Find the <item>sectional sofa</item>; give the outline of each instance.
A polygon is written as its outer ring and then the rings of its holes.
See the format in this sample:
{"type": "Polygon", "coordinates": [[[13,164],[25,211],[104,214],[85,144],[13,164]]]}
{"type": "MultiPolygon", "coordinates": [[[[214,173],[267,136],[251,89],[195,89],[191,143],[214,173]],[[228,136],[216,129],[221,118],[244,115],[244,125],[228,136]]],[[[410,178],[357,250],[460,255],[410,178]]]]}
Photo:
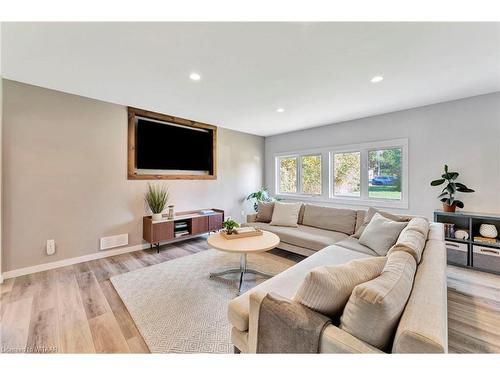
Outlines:
{"type": "MultiPolygon", "coordinates": [[[[298,220],[298,227],[280,227],[261,222],[256,222],[257,215],[248,215],[246,226],[253,225],[277,234],[281,238],[280,248],[309,256],[301,262],[230,301],[227,315],[232,325],[231,337],[236,351],[247,353],[256,353],[257,347],[260,303],[268,293],[274,293],[285,299],[292,299],[295,293],[309,271],[321,265],[340,265],[355,259],[378,256],[373,250],[360,244],[355,234],[365,223],[366,210],[342,210],[305,204],[302,208],[298,220]]],[[[319,351],[323,353],[447,353],[447,309],[446,260],[443,229],[442,224],[430,223],[423,250],[415,274],[412,289],[396,328],[390,335],[390,346],[382,350],[371,345],[343,330],[336,324],[329,324],[321,335],[319,351]]]]}

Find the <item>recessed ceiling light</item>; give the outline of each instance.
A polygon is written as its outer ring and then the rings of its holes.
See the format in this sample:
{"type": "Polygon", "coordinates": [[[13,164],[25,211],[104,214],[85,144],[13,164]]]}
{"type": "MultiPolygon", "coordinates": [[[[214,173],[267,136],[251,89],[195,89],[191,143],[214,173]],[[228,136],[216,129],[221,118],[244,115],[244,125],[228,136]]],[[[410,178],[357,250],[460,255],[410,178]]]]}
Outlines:
{"type": "Polygon", "coordinates": [[[281,113],[285,111],[284,108],[280,108],[276,109],[276,112],[281,113]]]}
{"type": "Polygon", "coordinates": [[[199,81],[201,79],[201,75],[197,73],[194,72],[189,75],[189,78],[194,81],[199,81]]]}
{"type": "Polygon", "coordinates": [[[371,80],[372,83],[376,83],[381,82],[384,78],[383,76],[377,75],[378,76],[374,76],[371,80]]]}

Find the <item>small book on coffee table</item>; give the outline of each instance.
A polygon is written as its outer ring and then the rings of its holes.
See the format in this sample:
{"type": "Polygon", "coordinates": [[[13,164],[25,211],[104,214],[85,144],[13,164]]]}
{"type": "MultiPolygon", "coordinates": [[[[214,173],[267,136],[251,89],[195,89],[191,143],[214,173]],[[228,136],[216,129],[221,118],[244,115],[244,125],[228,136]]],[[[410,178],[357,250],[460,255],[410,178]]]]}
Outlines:
{"type": "Polygon", "coordinates": [[[259,229],[252,227],[244,227],[242,228],[238,228],[234,230],[232,234],[228,234],[224,231],[221,232],[221,234],[224,238],[229,239],[233,239],[249,237],[258,236],[262,235],[262,231],[259,229]]]}

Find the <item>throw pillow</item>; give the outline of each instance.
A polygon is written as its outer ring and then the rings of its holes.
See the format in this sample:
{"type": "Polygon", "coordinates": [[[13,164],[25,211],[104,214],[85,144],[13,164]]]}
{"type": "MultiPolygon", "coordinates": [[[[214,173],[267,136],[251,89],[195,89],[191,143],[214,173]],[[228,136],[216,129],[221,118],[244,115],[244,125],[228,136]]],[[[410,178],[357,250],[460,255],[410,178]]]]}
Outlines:
{"type": "Polygon", "coordinates": [[[429,229],[429,222],[424,218],[414,218],[409,222],[407,227],[402,231],[395,245],[389,250],[388,255],[395,251],[403,251],[407,252],[413,256],[418,264],[420,263],[422,256],[423,250],[425,246],[429,229]]]}
{"type": "Polygon", "coordinates": [[[313,269],[308,273],[292,299],[324,315],[334,318],[339,318],[354,288],[358,285],[379,276],[384,268],[387,257],[371,257],[367,258],[354,260],[342,265],[321,266],[313,269]]]}
{"type": "Polygon", "coordinates": [[[378,210],[372,207],[370,207],[366,212],[364,216],[364,222],[361,226],[356,225],[357,228],[355,232],[352,237],[359,239],[361,235],[375,214],[378,213],[383,216],[391,220],[399,222],[408,222],[411,218],[407,217],[394,215],[390,213],[383,211],[378,210]]]}
{"type": "Polygon", "coordinates": [[[274,208],[274,202],[259,202],[258,205],[258,210],[257,214],[256,221],[259,222],[269,223],[272,219],[273,212],[274,208]]]}
{"type": "Polygon", "coordinates": [[[376,213],[362,234],[359,240],[359,243],[368,247],[377,253],[378,255],[385,256],[389,250],[395,243],[403,229],[407,226],[408,222],[398,222],[388,219],[377,213],[376,213]]]}
{"type": "Polygon", "coordinates": [[[415,259],[409,254],[405,252],[394,252],[387,258],[387,262],[380,276],[355,287],[346,305],[340,320],[340,328],[360,339],[382,350],[388,350],[399,321],[411,292],[416,269],[415,259]]]}
{"type": "Polygon", "coordinates": [[[302,203],[291,203],[275,202],[273,211],[272,218],[270,225],[279,226],[298,227],[298,217],[299,213],[302,203]]]}

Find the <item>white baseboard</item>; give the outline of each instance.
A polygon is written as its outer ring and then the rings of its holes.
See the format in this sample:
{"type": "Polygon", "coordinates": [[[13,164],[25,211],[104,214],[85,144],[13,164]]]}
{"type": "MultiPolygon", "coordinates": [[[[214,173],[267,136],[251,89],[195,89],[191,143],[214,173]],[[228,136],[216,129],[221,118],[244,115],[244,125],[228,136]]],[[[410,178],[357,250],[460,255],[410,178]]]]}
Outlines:
{"type": "Polygon", "coordinates": [[[150,247],[150,243],[145,243],[143,244],[135,245],[112,250],[102,251],[78,257],[70,258],[38,265],[11,270],[0,274],[0,283],[7,279],[25,275],[49,270],[62,267],[93,260],[122,254],[142,250],[150,247]]]}

